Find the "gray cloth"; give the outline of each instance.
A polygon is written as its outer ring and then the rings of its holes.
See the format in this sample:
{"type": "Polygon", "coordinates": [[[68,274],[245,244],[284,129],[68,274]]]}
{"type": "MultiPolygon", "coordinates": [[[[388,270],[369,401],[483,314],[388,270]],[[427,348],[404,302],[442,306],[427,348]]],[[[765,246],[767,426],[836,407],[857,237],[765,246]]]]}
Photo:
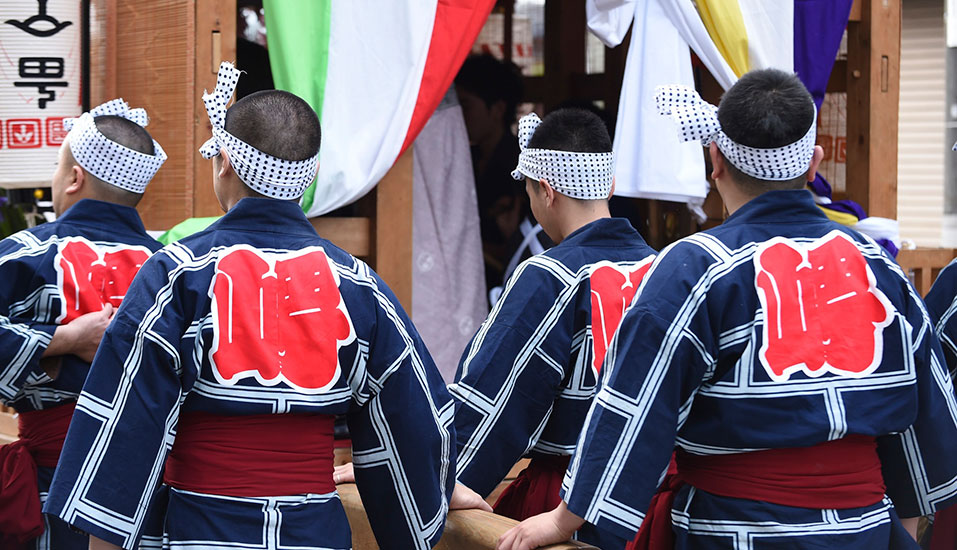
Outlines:
{"type": "Polygon", "coordinates": [[[453,91],[449,91],[414,143],[413,220],[413,280],[412,317],[438,368],[447,382],[452,382],[462,352],[488,313],[485,296],[484,269],[477,202],[468,141],[461,108],[453,91]]]}

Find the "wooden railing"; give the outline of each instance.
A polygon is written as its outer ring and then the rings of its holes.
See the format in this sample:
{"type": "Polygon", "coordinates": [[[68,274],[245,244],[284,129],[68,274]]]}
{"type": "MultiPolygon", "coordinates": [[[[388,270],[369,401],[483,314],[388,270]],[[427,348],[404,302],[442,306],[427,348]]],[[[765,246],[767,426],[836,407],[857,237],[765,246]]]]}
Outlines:
{"type": "Polygon", "coordinates": [[[910,250],[901,250],[896,259],[908,276],[921,296],[926,296],[938,274],[945,267],[957,256],[957,249],[931,248],[919,248],[910,250]]]}

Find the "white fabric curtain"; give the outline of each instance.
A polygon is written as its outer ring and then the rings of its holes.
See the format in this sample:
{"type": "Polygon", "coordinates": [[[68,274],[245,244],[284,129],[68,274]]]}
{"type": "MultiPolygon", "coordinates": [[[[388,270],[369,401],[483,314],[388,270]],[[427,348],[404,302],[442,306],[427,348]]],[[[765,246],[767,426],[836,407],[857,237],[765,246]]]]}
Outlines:
{"type": "Polygon", "coordinates": [[[610,48],[621,44],[629,27],[633,26],[620,99],[614,144],[616,155],[616,194],[622,196],[648,198],[684,202],[692,198],[703,199],[708,192],[703,153],[699,143],[680,143],[671,119],[658,115],[654,100],[655,88],[660,85],[677,84],[694,85],[688,45],[672,24],[658,0],[641,1],[629,0],[587,0],[586,10],[589,29],[610,48]]]}

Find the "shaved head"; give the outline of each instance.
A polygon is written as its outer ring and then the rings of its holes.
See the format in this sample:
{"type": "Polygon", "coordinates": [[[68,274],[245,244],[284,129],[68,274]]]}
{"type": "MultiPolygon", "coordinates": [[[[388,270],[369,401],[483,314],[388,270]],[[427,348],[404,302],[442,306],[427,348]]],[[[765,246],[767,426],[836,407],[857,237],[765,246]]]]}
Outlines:
{"type": "Polygon", "coordinates": [[[145,129],[134,122],[122,117],[113,115],[103,115],[94,118],[94,122],[99,132],[112,141],[135,151],[149,155],[155,155],[155,150],[152,137],[145,129]]]}
{"type": "Polygon", "coordinates": [[[321,139],[321,132],[319,120],[314,110],[301,98],[288,92],[276,90],[268,90],[254,93],[241,99],[228,109],[225,120],[225,130],[237,138],[265,153],[278,158],[291,161],[305,160],[312,157],[318,152],[321,139]]]}

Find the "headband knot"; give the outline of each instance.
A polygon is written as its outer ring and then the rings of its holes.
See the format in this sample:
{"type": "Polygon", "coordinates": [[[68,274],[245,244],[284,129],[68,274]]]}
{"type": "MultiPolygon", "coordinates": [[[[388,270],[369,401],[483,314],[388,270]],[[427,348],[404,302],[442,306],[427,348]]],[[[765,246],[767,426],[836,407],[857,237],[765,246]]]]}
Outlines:
{"type": "Polygon", "coordinates": [[[152,140],[154,151],[152,155],[136,151],[111,140],[101,133],[95,123],[95,118],[109,115],[122,117],[142,127],[147,127],[148,117],[144,108],[130,109],[128,105],[121,97],[102,104],[75,118],[64,119],[62,127],[69,132],[67,138],[71,153],[78,164],[95,177],[104,182],[134,193],[142,194],[148,184],[168,157],[158,142],[152,140]]]}
{"type": "Polygon", "coordinates": [[[678,126],[681,141],[700,141],[704,147],[714,142],[728,161],[745,174],[762,180],[783,181],[794,179],[807,172],[813,155],[816,138],[816,111],[811,125],[803,137],[793,143],[777,148],[755,148],[736,143],[724,133],[718,119],[718,108],[702,99],[695,89],[687,86],[657,86],[655,97],[656,104],[659,114],[671,117],[678,126]]]}
{"type": "Polygon", "coordinates": [[[212,137],[198,150],[205,159],[210,159],[220,154],[220,149],[225,149],[229,154],[229,160],[239,178],[250,188],[266,196],[278,199],[295,199],[301,197],[316,175],[319,153],[305,160],[293,161],[282,159],[261,151],[236,137],[225,130],[226,107],[233,95],[241,72],[230,63],[222,62],[218,73],[216,86],[213,93],[203,93],[203,99],[212,128],[212,137]]]}
{"type": "Polygon", "coordinates": [[[614,152],[592,153],[561,151],[546,149],[528,148],[529,142],[542,121],[535,112],[520,118],[518,130],[518,139],[521,150],[517,167],[510,173],[514,180],[522,181],[526,176],[538,180],[544,179],[559,193],[573,198],[588,200],[607,199],[611,191],[614,174],[614,152]]]}

